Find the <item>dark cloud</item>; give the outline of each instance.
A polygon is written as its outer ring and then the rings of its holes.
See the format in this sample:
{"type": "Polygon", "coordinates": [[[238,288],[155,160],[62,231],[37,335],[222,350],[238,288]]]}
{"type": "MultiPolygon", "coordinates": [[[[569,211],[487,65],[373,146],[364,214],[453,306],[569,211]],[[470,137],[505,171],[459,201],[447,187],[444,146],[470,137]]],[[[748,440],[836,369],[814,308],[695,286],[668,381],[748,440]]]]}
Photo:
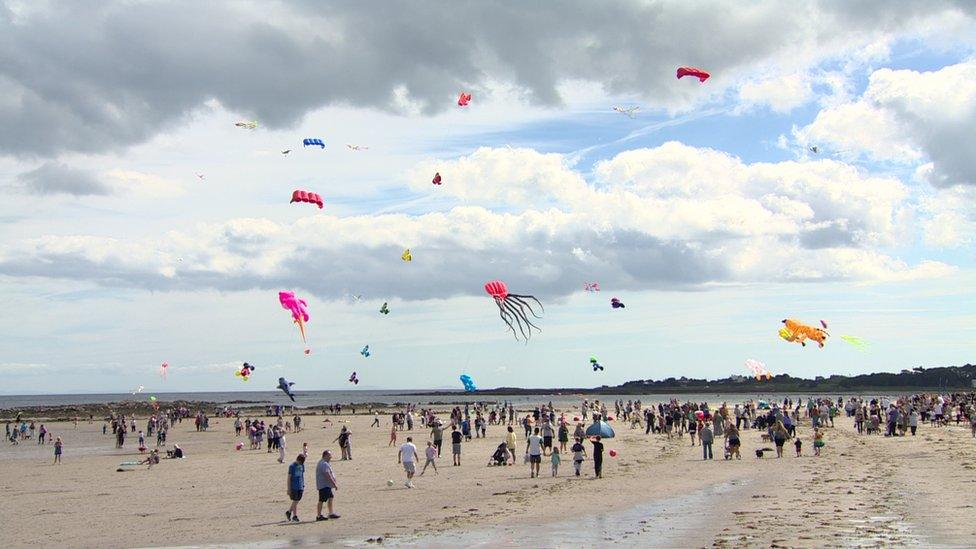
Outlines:
{"type": "Polygon", "coordinates": [[[310,110],[333,103],[396,111],[395,93],[401,89],[428,114],[450,107],[459,88],[478,90],[490,80],[513,82],[534,103],[559,105],[558,84],[574,78],[600,82],[612,93],[633,93],[658,106],[690,98],[696,87],[675,85],[674,67],[685,63],[711,68],[715,87],[749,65],[761,63],[791,48],[843,43],[861,35],[904,28],[916,18],[954,8],[949,2],[864,2],[808,4],[774,3],[746,6],[740,3],[614,2],[508,2],[363,2],[325,3],[147,2],[53,3],[46,7],[0,11],[0,154],[53,155],[63,151],[98,152],[122,148],[146,140],[160,130],[177,125],[212,98],[271,127],[291,126],[310,110]]]}
{"type": "Polygon", "coordinates": [[[35,169],[21,174],[17,177],[27,190],[39,193],[61,193],[79,196],[88,195],[108,195],[112,193],[112,188],[90,173],[57,162],[48,162],[35,169]]]}

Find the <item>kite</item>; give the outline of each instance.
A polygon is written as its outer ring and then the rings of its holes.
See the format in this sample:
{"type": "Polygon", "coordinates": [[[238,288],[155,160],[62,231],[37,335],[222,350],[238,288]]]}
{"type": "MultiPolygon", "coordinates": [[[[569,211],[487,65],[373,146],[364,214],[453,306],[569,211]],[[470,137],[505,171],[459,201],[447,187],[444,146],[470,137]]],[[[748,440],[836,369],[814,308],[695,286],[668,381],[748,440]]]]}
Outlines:
{"type": "Polygon", "coordinates": [[[506,284],[500,280],[488,281],[484,286],[485,290],[494,300],[499,310],[500,316],[510,329],[518,341],[519,337],[512,323],[513,319],[517,324],[526,343],[531,336],[531,328],[542,331],[527,318],[526,307],[534,318],[540,318],[528,302],[529,299],[535,301],[544,313],[544,309],[538,299],[531,295],[521,295],[509,293],[506,284]]]}
{"type": "MultiPolygon", "coordinates": [[[[789,342],[795,342],[805,346],[807,338],[817,342],[820,348],[824,348],[824,342],[828,334],[825,329],[812,327],[801,323],[794,319],[785,319],[781,321],[786,325],[779,330],[780,337],[789,342]]],[[[825,322],[821,320],[821,325],[826,326],[825,322]]]]}
{"type": "Polygon", "coordinates": [[[412,261],[412,256],[411,252],[409,248],[406,248],[401,255],[401,259],[406,262],[408,262],[412,261]]]}
{"type": "Polygon", "coordinates": [[[362,356],[367,358],[371,356],[371,353],[369,349],[369,345],[365,345],[360,352],[362,356]]]}
{"type": "Polygon", "coordinates": [[[237,121],[234,126],[246,129],[251,130],[255,129],[258,125],[258,121],[237,121]]]}
{"type": "Polygon", "coordinates": [[[297,298],[293,292],[279,292],[279,300],[282,307],[287,310],[291,311],[294,323],[298,325],[303,341],[306,345],[305,354],[310,354],[310,350],[307,346],[307,341],[305,333],[305,323],[309,321],[309,316],[307,308],[307,304],[305,300],[297,298]]]}
{"type": "Polygon", "coordinates": [[[240,369],[235,371],[235,377],[240,377],[242,381],[248,381],[250,376],[255,369],[255,367],[245,362],[240,369]]]}
{"type": "Polygon", "coordinates": [[[436,185],[440,185],[442,184],[442,180],[441,176],[438,171],[433,178],[432,180],[432,184],[436,185]]]}
{"type": "Polygon", "coordinates": [[[294,382],[288,382],[284,377],[279,377],[278,384],[278,388],[282,390],[291,400],[293,402],[295,402],[295,397],[291,390],[291,386],[294,385],[294,382]]]}
{"type": "Polygon", "coordinates": [[[598,282],[585,282],[584,285],[584,290],[588,292],[596,292],[600,291],[600,287],[598,282]]]}
{"type": "Polygon", "coordinates": [[[304,138],[303,141],[303,147],[314,146],[320,146],[321,150],[325,148],[325,145],[322,139],[316,138],[304,138]]]}
{"type": "Polygon", "coordinates": [[[774,376],[766,369],[765,364],[760,361],[753,359],[746,359],[745,364],[752,372],[758,382],[764,378],[768,380],[774,376]]]}
{"type": "Polygon", "coordinates": [[[839,335],[839,338],[852,345],[859,351],[866,351],[871,344],[864,340],[859,337],[848,335],[839,335]]]}
{"type": "Polygon", "coordinates": [[[204,180],[204,176],[205,175],[197,173],[199,174],[195,174],[200,180],[204,180]]]}
{"type": "Polygon", "coordinates": [[[290,203],[301,202],[315,204],[321,209],[323,208],[323,198],[317,193],[300,190],[294,190],[292,196],[290,203]]]}
{"type": "Polygon", "coordinates": [[[618,298],[615,297],[610,300],[612,308],[615,309],[621,308],[625,308],[625,304],[618,299],[618,298]]]}
{"type": "Polygon", "coordinates": [[[457,102],[458,106],[464,107],[468,106],[468,105],[472,98],[471,94],[462,92],[459,95],[457,102]]]}
{"type": "Polygon", "coordinates": [[[623,114],[627,116],[632,119],[635,118],[636,114],[640,107],[636,106],[625,108],[617,106],[613,106],[612,110],[618,113],[623,114]]]}
{"type": "Polygon", "coordinates": [[[816,146],[812,146],[808,148],[809,151],[815,154],[818,154],[819,152],[819,148],[816,146]]]}
{"type": "Polygon", "coordinates": [[[604,367],[598,363],[596,357],[591,357],[590,360],[591,365],[594,371],[600,370],[600,371],[604,370],[604,367]]]}
{"type": "Polygon", "coordinates": [[[144,386],[140,385],[132,391],[131,392],[132,395],[135,395],[142,392],[144,390],[144,386]]]}
{"type": "Polygon", "coordinates": [[[477,390],[477,388],[473,380],[470,376],[466,374],[462,374],[459,378],[466,392],[473,392],[477,390]]]}
{"type": "Polygon", "coordinates": [[[368,150],[369,147],[365,146],[347,144],[346,145],[348,149],[356,151],[364,150],[368,150]]]}
{"type": "Polygon", "coordinates": [[[152,395],[151,395],[148,400],[149,400],[153,408],[153,409],[158,411],[159,407],[156,396],[152,395]]]}
{"type": "Polygon", "coordinates": [[[381,314],[388,315],[390,311],[388,307],[388,303],[384,302],[379,311],[381,314]]]}
{"type": "Polygon", "coordinates": [[[168,366],[169,366],[167,362],[163,362],[160,367],[159,370],[159,374],[163,379],[164,380],[166,379],[168,370],[168,366]]]}
{"type": "Polygon", "coordinates": [[[348,381],[357,385],[358,385],[359,381],[358,376],[357,378],[357,374],[354,370],[350,376],[348,381]]]}
{"type": "Polygon", "coordinates": [[[676,74],[677,78],[680,79],[685,76],[692,76],[697,77],[702,84],[710,77],[709,73],[701,69],[694,67],[689,67],[678,67],[676,74]]]}
{"type": "Polygon", "coordinates": [[[291,149],[288,149],[286,150],[281,151],[282,156],[283,155],[288,155],[291,151],[291,149]]]}

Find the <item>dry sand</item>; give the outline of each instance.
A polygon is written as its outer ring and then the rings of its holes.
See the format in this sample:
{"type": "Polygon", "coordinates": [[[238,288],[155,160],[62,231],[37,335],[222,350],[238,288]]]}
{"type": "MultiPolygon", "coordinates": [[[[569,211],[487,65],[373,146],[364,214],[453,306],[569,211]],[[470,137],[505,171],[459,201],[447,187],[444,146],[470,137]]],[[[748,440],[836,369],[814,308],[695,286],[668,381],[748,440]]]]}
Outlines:
{"type": "MultiPolygon", "coordinates": [[[[599,513],[610,517],[645,502],[658,502],[658,511],[624,529],[607,527],[602,540],[636,546],[715,547],[781,547],[950,545],[971,546],[976,538],[976,445],[967,428],[921,426],[917,437],[893,438],[857,436],[849,418],[838,418],[836,428],[827,430],[827,446],[821,458],[812,457],[812,442],[806,421],[798,430],[805,443],[803,458],[795,459],[790,445],[785,459],[755,459],[752,449],[763,445],[756,430],[743,430],[743,460],[722,461],[720,440],[716,441],[716,460],[705,464],[687,437],[670,439],[615,425],[618,436],[605,445],[620,452],[617,458],[605,457],[604,479],[592,479],[592,461],[584,464],[586,476],[574,479],[569,456],[565,456],[558,479],[551,478],[546,460],[541,478],[529,479],[528,466],[486,467],[489,456],[503,437],[503,427],[489,425],[487,438],[464,443],[462,467],[452,467],[448,442],[438,475],[430,470],[408,491],[394,448],[388,447],[389,415],[381,416],[383,427],[370,429],[371,416],[330,416],[336,423],[322,429],[322,416],[306,416],[304,432],[287,434],[287,464],[265,451],[234,451],[233,420],[211,420],[211,431],[198,434],[187,420],[171,429],[168,442],[181,444],[188,456],[185,460],[164,460],[155,468],[116,473],[119,462],[140,459],[132,437],[127,450],[116,450],[111,435],[102,436],[100,422],[46,424],[65,440],[64,465],[52,466],[53,447],[29,442],[0,448],[0,516],[4,517],[0,538],[12,546],[120,547],[296,541],[311,544],[338,542],[355,545],[377,537],[429,545],[415,535],[471,531],[488,546],[507,544],[521,533],[599,513]],[[353,431],[353,461],[333,461],[340,486],[335,499],[339,520],[314,523],[314,465],[323,447],[339,453],[334,440],[342,424],[353,431]],[[284,522],[286,467],[306,441],[311,450],[299,525],[284,522]]],[[[580,546],[579,530],[563,524],[552,532],[550,546],[580,546]]],[[[399,432],[399,443],[412,434],[422,454],[428,431],[399,432]]],[[[517,428],[521,455],[524,438],[517,428]]],[[[470,544],[470,538],[457,537],[458,543],[470,544]]]]}

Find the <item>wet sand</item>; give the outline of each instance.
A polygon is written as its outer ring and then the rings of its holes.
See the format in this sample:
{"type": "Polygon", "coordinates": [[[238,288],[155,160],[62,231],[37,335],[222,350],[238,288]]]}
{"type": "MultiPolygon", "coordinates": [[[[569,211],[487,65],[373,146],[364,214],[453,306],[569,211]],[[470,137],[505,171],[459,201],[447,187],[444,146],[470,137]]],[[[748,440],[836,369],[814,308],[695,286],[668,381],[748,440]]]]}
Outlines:
{"type": "MultiPolygon", "coordinates": [[[[211,420],[210,432],[196,433],[191,421],[176,425],[168,437],[186,450],[186,460],[164,460],[158,467],[116,473],[119,462],[140,459],[132,438],[126,450],[115,450],[112,437],[101,435],[101,423],[47,424],[66,441],[63,466],[51,466],[53,447],[27,443],[0,448],[0,516],[20,518],[5,521],[3,538],[15,546],[32,544],[95,547],[172,546],[222,544],[264,547],[303,544],[373,545],[366,540],[384,537],[384,543],[414,546],[518,546],[530,538],[532,546],[564,547],[608,543],[647,547],[821,547],[826,545],[889,546],[927,545],[968,546],[976,536],[976,442],[965,427],[920,427],[917,437],[895,438],[857,436],[849,418],[838,418],[835,429],[828,429],[824,456],[815,459],[806,420],[798,431],[804,442],[804,457],[796,459],[790,444],[783,459],[755,459],[752,449],[764,444],[755,430],[743,430],[743,460],[722,461],[720,440],[716,440],[716,460],[702,463],[700,446],[691,447],[689,439],[650,435],[616,423],[617,437],[605,445],[620,452],[617,458],[605,457],[604,479],[592,478],[592,461],[584,463],[585,476],[573,478],[570,457],[565,455],[558,479],[551,478],[546,460],[541,478],[529,479],[528,466],[486,467],[488,457],[503,437],[503,427],[489,426],[487,438],[463,443],[462,467],[452,467],[448,444],[437,475],[430,470],[408,490],[389,439],[389,416],[381,416],[382,428],[370,428],[371,416],[330,416],[334,423],[323,429],[321,416],[307,416],[305,431],[287,435],[286,465],[264,451],[235,451],[232,420],[211,420]],[[340,485],[335,505],[342,519],[316,523],[313,466],[325,446],[339,452],[334,440],[342,424],[353,430],[353,461],[333,461],[340,485]],[[286,467],[305,441],[311,449],[300,525],[284,522],[286,467]]],[[[421,452],[429,432],[417,429],[412,433],[399,432],[399,443],[412,434],[421,452]]],[[[517,428],[521,455],[525,439],[517,428]]]]}

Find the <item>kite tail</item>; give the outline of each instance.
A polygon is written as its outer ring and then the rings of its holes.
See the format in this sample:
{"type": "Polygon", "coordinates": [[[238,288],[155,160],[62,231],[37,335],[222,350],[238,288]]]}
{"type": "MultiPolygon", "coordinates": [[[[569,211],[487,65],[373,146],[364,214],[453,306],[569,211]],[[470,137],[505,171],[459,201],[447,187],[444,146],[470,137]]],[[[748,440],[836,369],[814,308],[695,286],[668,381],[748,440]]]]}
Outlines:
{"type": "Polygon", "coordinates": [[[303,342],[306,348],[305,349],[306,354],[310,353],[310,349],[308,347],[306,335],[304,325],[304,321],[300,318],[294,320],[298,325],[303,342]]]}

